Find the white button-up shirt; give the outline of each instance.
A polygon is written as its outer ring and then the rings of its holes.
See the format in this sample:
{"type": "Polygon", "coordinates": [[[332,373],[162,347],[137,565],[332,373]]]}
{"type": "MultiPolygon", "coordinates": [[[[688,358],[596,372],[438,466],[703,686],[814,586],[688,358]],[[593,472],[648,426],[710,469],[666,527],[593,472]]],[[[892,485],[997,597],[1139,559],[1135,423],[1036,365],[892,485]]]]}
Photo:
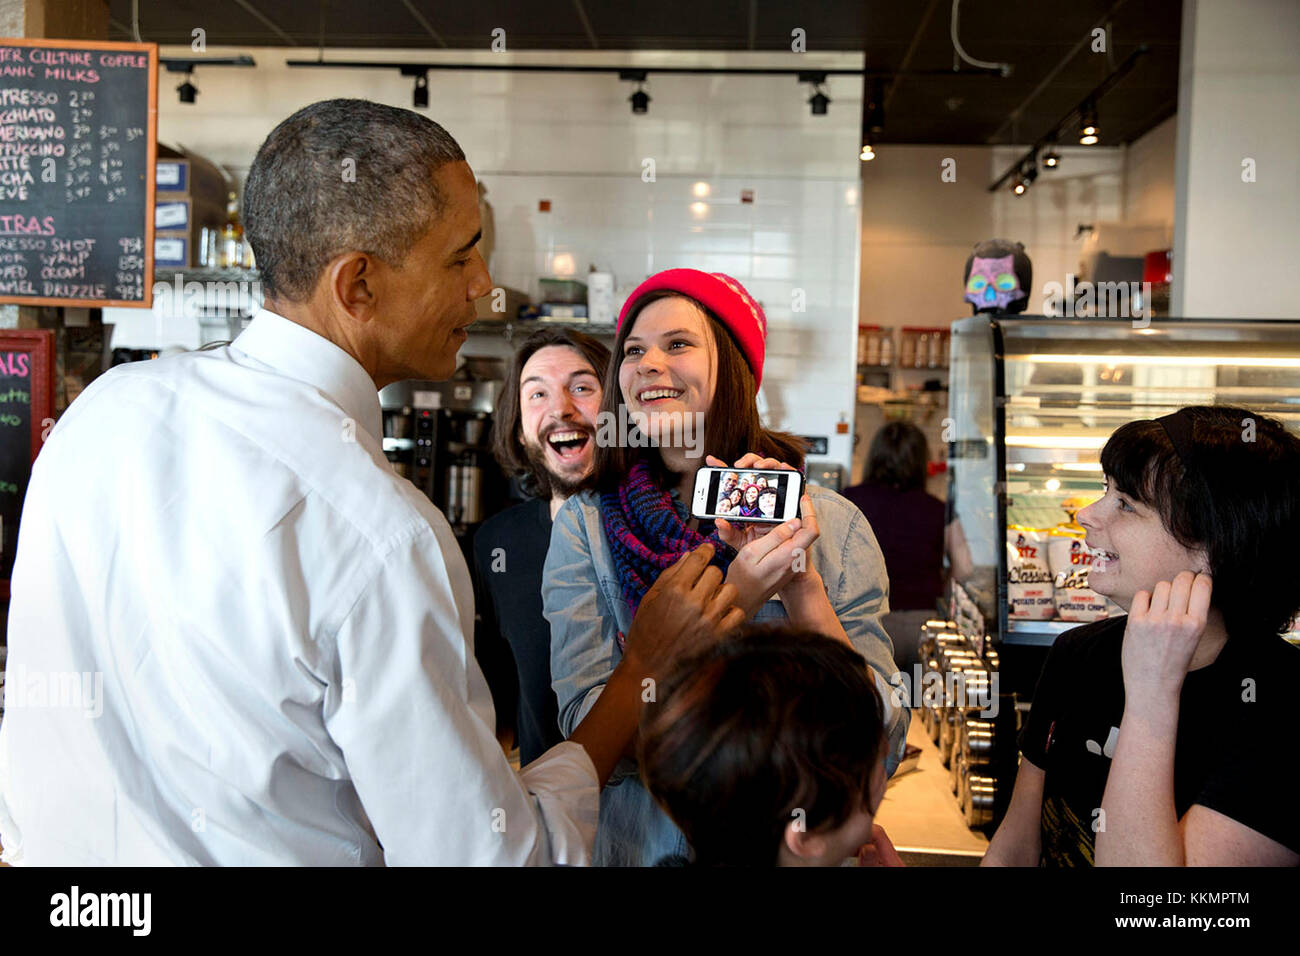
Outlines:
{"type": "Polygon", "coordinates": [[[516,775],[495,738],[494,706],[472,650],[473,598],[468,569],[445,517],[388,463],[382,449],[381,411],[374,383],[354,359],[323,337],[265,310],[230,347],[116,368],[94,382],[54,427],[34,467],[22,514],[9,617],[5,718],[0,728],[0,834],[5,862],[40,864],[582,864],[590,862],[600,795],[594,767],[582,746],[566,741],[516,775]]]}

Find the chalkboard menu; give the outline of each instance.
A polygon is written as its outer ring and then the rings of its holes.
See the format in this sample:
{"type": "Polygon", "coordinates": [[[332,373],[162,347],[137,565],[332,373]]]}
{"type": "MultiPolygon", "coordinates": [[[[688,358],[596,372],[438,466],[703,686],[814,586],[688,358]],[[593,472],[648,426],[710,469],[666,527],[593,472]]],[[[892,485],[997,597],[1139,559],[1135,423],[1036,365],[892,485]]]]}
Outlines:
{"type": "Polygon", "coordinates": [[[156,126],[157,44],[0,39],[0,303],[151,307],[156,126]]]}
{"type": "Polygon", "coordinates": [[[54,332],[46,330],[12,330],[0,332],[0,537],[0,598],[9,598],[9,584],[18,537],[18,524],[32,464],[48,429],[53,423],[52,412],[54,384],[54,332]]]}

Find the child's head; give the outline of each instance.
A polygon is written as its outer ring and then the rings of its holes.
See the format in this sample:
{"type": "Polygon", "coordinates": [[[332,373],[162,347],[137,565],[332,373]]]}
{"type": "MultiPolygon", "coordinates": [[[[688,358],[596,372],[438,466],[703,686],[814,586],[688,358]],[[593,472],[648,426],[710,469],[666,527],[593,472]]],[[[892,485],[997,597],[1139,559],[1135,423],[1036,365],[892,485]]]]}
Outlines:
{"type": "Polygon", "coordinates": [[[1158,581],[1171,581],[1181,571],[1209,571],[1213,580],[1213,605],[1223,616],[1228,634],[1279,634],[1300,608],[1300,579],[1291,560],[1300,541],[1300,440],[1277,421],[1239,407],[1191,406],[1163,419],[1131,422],[1114,431],[1101,453],[1101,464],[1108,483],[1105,497],[1077,513],[1091,547],[1110,553],[1094,563],[1089,575],[1089,586],[1127,608],[1138,590],[1150,591],[1158,581]]]}
{"type": "Polygon", "coordinates": [[[771,516],[775,514],[777,494],[774,488],[765,488],[760,491],[758,502],[761,512],[765,515],[771,516]]]}
{"type": "Polygon", "coordinates": [[[709,866],[764,866],[807,863],[837,864],[871,839],[873,817],[883,796],[885,740],[881,700],[864,659],[843,642],[790,627],[752,627],[684,663],[661,685],[658,703],[645,707],[639,736],[638,757],[645,785],[685,834],[698,864],[709,866]]]}

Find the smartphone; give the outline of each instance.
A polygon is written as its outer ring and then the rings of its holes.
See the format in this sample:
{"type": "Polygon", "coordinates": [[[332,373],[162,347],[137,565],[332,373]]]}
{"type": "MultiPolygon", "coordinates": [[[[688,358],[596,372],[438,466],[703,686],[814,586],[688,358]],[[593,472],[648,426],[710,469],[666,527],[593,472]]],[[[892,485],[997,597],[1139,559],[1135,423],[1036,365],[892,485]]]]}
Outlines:
{"type": "Polygon", "coordinates": [[[735,522],[756,522],[779,523],[798,517],[803,478],[799,472],[790,470],[770,470],[704,467],[697,472],[691,512],[695,517],[709,519],[722,517],[735,522]]]}

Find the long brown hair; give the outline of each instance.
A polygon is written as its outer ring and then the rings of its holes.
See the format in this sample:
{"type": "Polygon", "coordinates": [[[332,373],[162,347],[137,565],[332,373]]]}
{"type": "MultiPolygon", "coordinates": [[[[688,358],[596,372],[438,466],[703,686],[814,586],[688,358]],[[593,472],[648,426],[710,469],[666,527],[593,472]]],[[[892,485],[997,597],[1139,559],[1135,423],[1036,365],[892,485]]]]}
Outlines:
{"type": "MultiPolygon", "coordinates": [[[[705,416],[705,452],[730,464],[750,452],[788,463],[802,471],[807,443],[798,436],[765,428],[758,414],[754,375],[731,334],[715,314],[696,299],[674,291],[658,290],[647,294],[636,302],[618,332],[605,380],[601,406],[602,420],[620,422],[629,418],[619,382],[619,370],[623,361],[625,344],[641,311],[649,304],[662,298],[677,297],[689,302],[705,316],[717,354],[716,387],[711,406],[705,416]]],[[[614,489],[624,480],[635,462],[643,458],[648,461],[655,480],[664,487],[673,483],[673,477],[655,447],[625,447],[617,443],[598,443],[593,456],[593,467],[588,486],[602,491],[614,489]]]]}
{"type": "Polygon", "coordinates": [[[541,328],[532,332],[512,358],[492,426],[491,445],[494,456],[507,475],[518,478],[525,494],[548,499],[551,495],[550,477],[547,473],[534,467],[523,444],[521,432],[520,379],[524,366],[535,353],[546,347],[559,346],[571,348],[587,361],[597,378],[607,377],[611,354],[601,342],[580,332],[556,328],[541,328]]]}

